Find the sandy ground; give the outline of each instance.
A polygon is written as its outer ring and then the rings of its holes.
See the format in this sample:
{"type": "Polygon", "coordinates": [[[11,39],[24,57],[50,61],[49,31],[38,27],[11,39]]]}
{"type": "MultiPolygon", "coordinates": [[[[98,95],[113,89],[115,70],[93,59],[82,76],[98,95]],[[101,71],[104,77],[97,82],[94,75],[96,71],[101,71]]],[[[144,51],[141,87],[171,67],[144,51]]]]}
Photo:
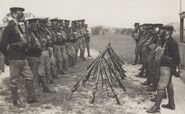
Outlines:
{"type": "MultiPolygon", "coordinates": [[[[140,66],[133,66],[129,63],[132,63],[133,59],[134,46],[132,45],[135,43],[128,38],[123,39],[121,35],[114,39],[110,35],[107,39],[109,40],[104,40],[104,36],[97,37],[92,39],[91,44],[92,47],[91,52],[92,57],[84,61],[79,60],[78,64],[68,70],[66,75],[59,75],[60,79],[56,80],[54,84],[50,84],[50,87],[56,90],[58,92],[47,94],[42,92],[40,88],[37,87],[36,92],[36,96],[39,100],[39,103],[31,104],[32,105],[26,104],[26,108],[17,108],[12,106],[11,100],[10,91],[8,87],[9,81],[8,67],[6,67],[6,72],[0,75],[0,113],[3,114],[145,114],[148,107],[153,104],[149,100],[153,95],[150,93],[146,92],[145,88],[139,84],[145,80],[134,77],[139,71],[140,66]],[[80,87],[77,92],[76,91],[69,101],[65,100],[70,93],[73,86],[80,78],[85,72],[87,67],[98,55],[100,50],[102,50],[108,41],[111,41],[113,47],[117,53],[121,58],[127,62],[123,67],[126,71],[127,78],[123,82],[127,90],[126,92],[125,92],[117,87],[115,89],[116,93],[118,93],[118,97],[122,105],[117,104],[115,99],[107,97],[105,90],[99,89],[94,104],[88,103],[92,95],[92,86],[88,85],[84,87],[80,87]],[[123,46],[120,48],[118,47],[123,46]]],[[[21,99],[25,102],[26,97],[24,85],[25,84],[21,83],[19,91],[21,99]]],[[[24,82],[24,80],[22,79],[19,81],[24,82]]]]}

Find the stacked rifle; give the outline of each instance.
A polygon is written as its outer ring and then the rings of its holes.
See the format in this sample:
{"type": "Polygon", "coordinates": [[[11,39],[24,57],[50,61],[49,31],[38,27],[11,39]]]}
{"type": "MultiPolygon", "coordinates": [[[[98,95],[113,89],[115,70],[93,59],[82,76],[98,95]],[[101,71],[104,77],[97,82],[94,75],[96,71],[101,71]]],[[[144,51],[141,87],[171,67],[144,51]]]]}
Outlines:
{"type": "Polygon", "coordinates": [[[101,87],[103,92],[104,88],[105,88],[108,97],[115,98],[118,104],[121,104],[115,91],[115,83],[117,83],[122,90],[125,91],[126,91],[122,81],[126,78],[125,72],[122,67],[124,64],[124,62],[120,59],[111,46],[110,42],[102,53],[101,51],[100,54],[87,68],[87,71],[74,86],[74,87],[71,91],[70,95],[67,98],[67,100],[69,100],[73,94],[73,93],[77,91],[77,90],[80,86],[84,86],[88,83],[86,82],[94,82],[93,85],[92,98],[90,101],[90,103],[94,103],[95,99],[95,96],[97,92],[99,87],[101,87]]]}

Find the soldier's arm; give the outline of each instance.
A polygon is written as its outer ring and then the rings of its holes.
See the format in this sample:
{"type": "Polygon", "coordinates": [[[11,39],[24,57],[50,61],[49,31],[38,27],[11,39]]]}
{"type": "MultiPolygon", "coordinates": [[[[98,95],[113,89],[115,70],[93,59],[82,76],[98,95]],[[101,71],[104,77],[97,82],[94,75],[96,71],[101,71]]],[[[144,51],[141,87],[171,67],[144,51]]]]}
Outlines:
{"type": "Polygon", "coordinates": [[[11,29],[9,28],[5,28],[4,32],[3,30],[2,38],[0,44],[0,50],[6,57],[7,53],[7,48],[9,43],[10,35],[11,31],[10,33],[11,29]]]}

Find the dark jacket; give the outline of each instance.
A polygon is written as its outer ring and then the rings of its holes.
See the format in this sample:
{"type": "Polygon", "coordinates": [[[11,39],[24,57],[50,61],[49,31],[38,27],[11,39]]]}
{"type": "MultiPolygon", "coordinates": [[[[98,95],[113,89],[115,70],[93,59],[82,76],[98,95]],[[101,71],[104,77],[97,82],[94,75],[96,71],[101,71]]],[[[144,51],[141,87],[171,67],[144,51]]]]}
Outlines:
{"type": "Polygon", "coordinates": [[[180,58],[178,44],[172,37],[171,37],[167,40],[164,52],[164,54],[161,59],[160,64],[160,66],[164,66],[169,67],[173,69],[177,67],[180,63],[180,58]]]}
{"type": "MultiPolygon", "coordinates": [[[[13,20],[9,22],[9,23],[3,32],[2,37],[0,44],[0,51],[3,52],[4,56],[5,54],[6,59],[11,60],[22,60],[26,58],[25,50],[25,46],[23,45],[16,46],[15,43],[16,45],[16,43],[21,41],[20,35],[15,28],[16,25],[14,21],[13,20]],[[9,44],[9,48],[8,50],[8,46],[9,44]],[[14,45],[14,46],[12,45],[13,43],[14,45]]],[[[23,34],[23,32],[20,26],[18,24],[18,28],[23,34]]]]}

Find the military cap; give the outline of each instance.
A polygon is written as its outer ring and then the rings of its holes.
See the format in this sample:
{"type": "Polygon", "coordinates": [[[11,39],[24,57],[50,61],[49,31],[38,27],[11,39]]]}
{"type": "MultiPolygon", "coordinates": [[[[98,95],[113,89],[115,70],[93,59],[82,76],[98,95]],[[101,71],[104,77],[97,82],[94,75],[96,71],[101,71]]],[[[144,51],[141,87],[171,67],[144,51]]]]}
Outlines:
{"type": "Polygon", "coordinates": [[[80,23],[85,23],[85,19],[80,19],[82,20],[76,20],[80,23]]]}
{"type": "Polygon", "coordinates": [[[162,27],[164,25],[162,24],[153,24],[154,27],[162,27]]]}
{"type": "Polygon", "coordinates": [[[174,27],[172,26],[167,25],[165,26],[160,27],[161,29],[169,31],[173,31],[174,29],[174,27]]]}
{"type": "Polygon", "coordinates": [[[11,7],[10,10],[11,13],[14,13],[18,11],[22,11],[22,13],[25,9],[21,7],[11,7]]]}
{"type": "Polygon", "coordinates": [[[143,26],[152,26],[154,25],[150,23],[147,23],[143,24],[143,26]]]}
{"type": "Polygon", "coordinates": [[[25,20],[26,23],[26,21],[30,23],[34,23],[38,21],[40,19],[38,18],[31,18],[33,19],[29,19],[25,20]]]}
{"type": "Polygon", "coordinates": [[[89,26],[87,24],[83,24],[85,25],[83,26],[87,28],[89,26]]]}
{"type": "Polygon", "coordinates": [[[40,17],[39,22],[43,23],[47,23],[49,18],[41,18],[40,17]]]}
{"type": "Polygon", "coordinates": [[[58,19],[56,18],[52,19],[49,20],[52,22],[58,22],[58,19]]]}
{"type": "Polygon", "coordinates": [[[70,20],[64,20],[64,22],[70,22],[70,20]]]}
{"type": "Polygon", "coordinates": [[[136,23],[138,22],[134,23],[134,26],[140,25],[140,23],[136,23]]]}
{"type": "Polygon", "coordinates": [[[62,19],[58,19],[58,22],[64,22],[64,20],[62,19]]]}

